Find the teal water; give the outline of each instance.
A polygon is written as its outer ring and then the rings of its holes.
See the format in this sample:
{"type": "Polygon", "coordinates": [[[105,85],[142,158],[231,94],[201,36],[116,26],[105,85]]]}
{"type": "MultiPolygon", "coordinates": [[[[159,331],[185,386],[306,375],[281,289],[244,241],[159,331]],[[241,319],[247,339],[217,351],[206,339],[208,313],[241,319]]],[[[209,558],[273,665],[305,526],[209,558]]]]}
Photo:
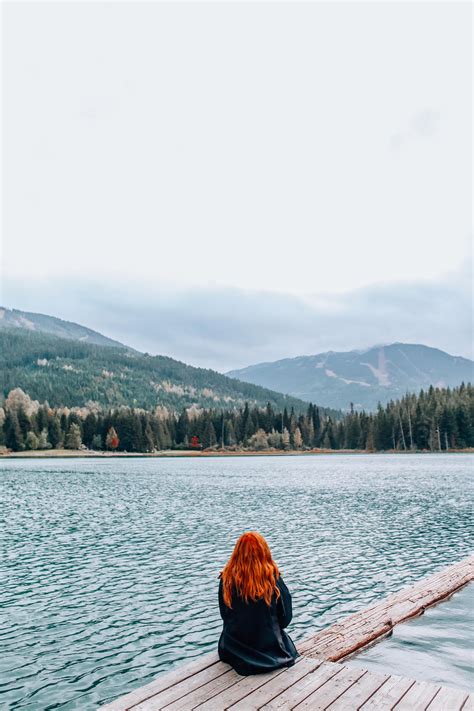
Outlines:
{"type": "Polygon", "coordinates": [[[0,518],[0,706],[13,709],[90,709],[146,683],[175,664],[214,649],[221,629],[217,606],[217,577],[241,531],[256,528],[266,536],[294,598],[294,618],[289,631],[295,640],[469,554],[473,548],[472,507],[472,456],[440,455],[380,455],[188,459],[0,460],[1,511],[0,518]]]}
{"type": "Polygon", "coordinates": [[[467,586],[443,603],[427,609],[422,616],[396,626],[391,637],[385,639],[345,662],[346,665],[360,667],[381,673],[388,673],[465,689],[474,692],[474,651],[473,647],[474,619],[474,583],[467,586]]]}

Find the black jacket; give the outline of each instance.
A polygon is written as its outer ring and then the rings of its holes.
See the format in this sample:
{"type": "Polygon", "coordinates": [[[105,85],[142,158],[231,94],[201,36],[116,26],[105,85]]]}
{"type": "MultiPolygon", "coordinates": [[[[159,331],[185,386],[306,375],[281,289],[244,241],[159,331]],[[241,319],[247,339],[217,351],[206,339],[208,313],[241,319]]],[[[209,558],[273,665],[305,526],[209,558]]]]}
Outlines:
{"type": "Polygon", "coordinates": [[[220,659],[229,664],[242,676],[266,672],[276,669],[293,665],[298,654],[294,644],[284,629],[292,620],[292,608],[291,595],[281,577],[276,581],[281,594],[277,600],[275,592],[269,607],[263,599],[246,602],[234,592],[232,599],[232,609],[226,606],[223,599],[222,580],[219,585],[219,603],[220,613],[223,620],[223,630],[219,639],[218,650],[220,659]]]}

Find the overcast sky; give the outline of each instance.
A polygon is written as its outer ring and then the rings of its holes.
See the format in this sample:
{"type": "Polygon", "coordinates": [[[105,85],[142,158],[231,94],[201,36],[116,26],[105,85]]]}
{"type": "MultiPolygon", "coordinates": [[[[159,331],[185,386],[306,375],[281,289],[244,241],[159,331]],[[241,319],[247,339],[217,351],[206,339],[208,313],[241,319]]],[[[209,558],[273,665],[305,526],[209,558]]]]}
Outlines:
{"type": "Polygon", "coordinates": [[[470,3],[181,4],[67,3],[3,4],[3,117],[2,304],[75,320],[151,353],[166,353],[187,362],[224,370],[260,361],[324,350],[357,348],[390,341],[424,342],[464,356],[472,353],[471,269],[472,211],[472,32],[470,3]]]}

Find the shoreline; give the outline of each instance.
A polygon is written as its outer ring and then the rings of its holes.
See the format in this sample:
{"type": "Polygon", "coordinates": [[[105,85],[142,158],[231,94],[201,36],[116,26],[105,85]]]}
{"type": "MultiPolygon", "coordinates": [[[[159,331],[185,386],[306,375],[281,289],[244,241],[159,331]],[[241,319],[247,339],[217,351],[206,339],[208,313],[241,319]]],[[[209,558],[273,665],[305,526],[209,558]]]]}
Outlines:
{"type": "Polygon", "coordinates": [[[393,450],[377,451],[340,449],[336,450],[328,449],[298,450],[260,450],[225,451],[215,450],[203,451],[181,450],[165,450],[151,453],[145,452],[139,453],[81,450],[36,450],[20,452],[12,452],[4,453],[0,451],[0,459],[30,459],[63,458],[67,459],[74,458],[107,458],[194,458],[281,456],[335,455],[380,455],[387,454],[398,455],[421,454],[457,454],[474,453],[474,448],[463,448],[465,449],[436,451],[420,450],[408,451],[393,450]]]}

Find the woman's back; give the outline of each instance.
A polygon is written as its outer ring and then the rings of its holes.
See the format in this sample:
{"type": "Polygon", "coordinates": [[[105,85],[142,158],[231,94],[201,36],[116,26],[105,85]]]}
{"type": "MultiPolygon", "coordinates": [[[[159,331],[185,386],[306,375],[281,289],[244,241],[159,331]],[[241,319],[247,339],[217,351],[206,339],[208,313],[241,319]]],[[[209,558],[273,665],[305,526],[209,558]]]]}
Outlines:
{"type": "Polygon", "coordinates": [[[220,659],[232,665],[239,674],[246,675],[266,672],[294,664],[297,652],[291,639],[284,630],[291,620],[292,616],[291,596],[282,578],[274,576],[274,590],[269,605],[263,597],[245,600],[233,585],[230,606],[225,602],[224,586],[221,578],[219,588],[219,605],[223,626],[218,648],[220,659]]]}

